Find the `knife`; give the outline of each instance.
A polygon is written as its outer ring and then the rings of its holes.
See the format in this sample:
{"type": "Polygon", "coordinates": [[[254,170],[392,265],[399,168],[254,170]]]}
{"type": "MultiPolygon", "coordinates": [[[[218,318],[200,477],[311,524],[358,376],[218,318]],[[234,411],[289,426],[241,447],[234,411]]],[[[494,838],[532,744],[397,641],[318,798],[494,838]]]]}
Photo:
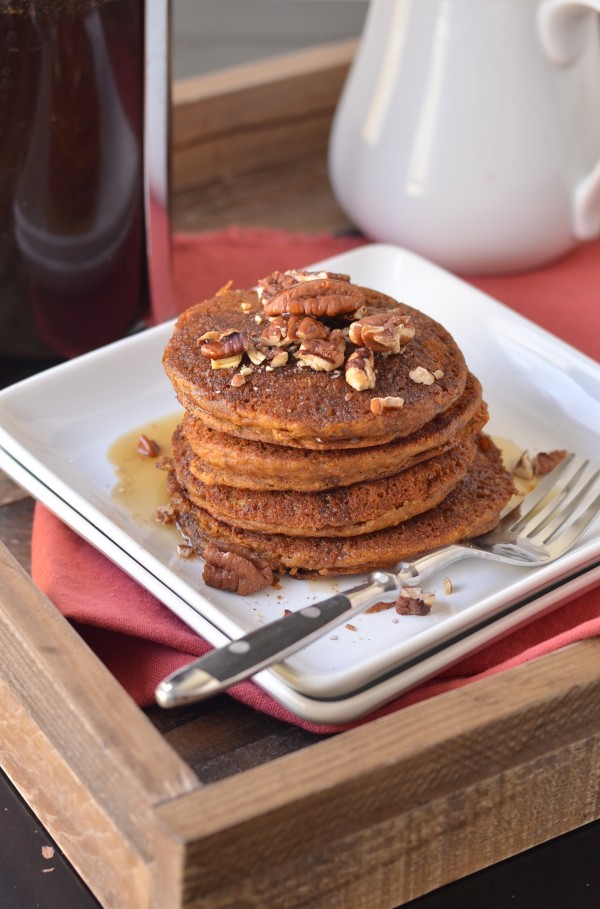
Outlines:
{"type": "MultiPolygon", "coordinates": [[[[374,571],[368,577],[366,582],[272,622],[212,651],[170,675],[159,683],[155,690],[155,698],[160,707],[171,708],[204,700],[224,691],[229,687],[280,661],[377,602],[393,602],[400,594],[402,587],[421,579],[435,569],[441,567],[440,550],[424,556],[412,563],[400,562],[392,572],[374,571]]],[[[448,561],[452,561],[457,557],[448,555],[448,561]]]]}

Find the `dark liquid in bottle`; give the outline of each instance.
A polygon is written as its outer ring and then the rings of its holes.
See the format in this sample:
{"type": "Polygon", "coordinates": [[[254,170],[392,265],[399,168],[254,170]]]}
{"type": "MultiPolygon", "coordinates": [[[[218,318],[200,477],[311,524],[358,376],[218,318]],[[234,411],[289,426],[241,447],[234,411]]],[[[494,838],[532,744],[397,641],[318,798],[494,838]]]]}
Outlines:
{"type": "Polygon", "coordinates": [[[61,358],[74,356],[122,336],[147,308],[147,292],[143,184],[144,0],[0,0],[0,356],[61,358]]]}

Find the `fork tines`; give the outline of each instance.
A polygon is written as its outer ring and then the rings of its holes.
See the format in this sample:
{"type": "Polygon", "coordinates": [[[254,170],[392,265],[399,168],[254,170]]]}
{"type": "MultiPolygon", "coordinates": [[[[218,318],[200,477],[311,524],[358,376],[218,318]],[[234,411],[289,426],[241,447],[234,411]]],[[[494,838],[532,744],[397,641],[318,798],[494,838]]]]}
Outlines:
{"type": "Polygon", "coordinates": [[[570,454],[539,483],[535,490],[524,499],[520,506],[520,516],[510,529],[549,550],[554,542],[563,551],[571,547],[600,511],[600,469],[590,464],[589,460],[570,454]]]}

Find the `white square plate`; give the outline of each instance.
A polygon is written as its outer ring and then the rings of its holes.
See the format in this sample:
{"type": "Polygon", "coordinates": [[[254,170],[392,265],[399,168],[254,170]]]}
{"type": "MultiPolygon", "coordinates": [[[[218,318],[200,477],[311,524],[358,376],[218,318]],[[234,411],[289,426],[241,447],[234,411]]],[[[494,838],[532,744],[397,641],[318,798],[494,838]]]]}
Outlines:
{"type": "MultiPolygon", "coordinates": [[[[185,622],[217,646],[281,615],[285,609],[297,609],[364,580],[360,576],[313,581],[282,579],[280,587],[246,599],[204,586],[201,561],[178,558],[172,535],[154,521],[154,515],[133,518],[112,494],[117,478],[106,454],[118,437],[179,408],[162,368],[162,352],[173,326],[171,322],[101,349],[0,391],[0,467],[157,596],[185,622]]],[[[445,597],[441,577],[434,577],[426,586],[437,594],[430,616],[396,618],[393,609],[352,619],[353,631],[345,626],[300,651],[275,669],[261,672],[255,680],[296,714],[316,722],[345,722],[368,711],[498,635],[596,582],[600,576],[600,522],[594,524],[571,552],[553,564],[532,570],[467,560],[452,567],[453,593],[445,597]]],[[[377,243],[311,266],[349,273],[355,282],[376,288],[428,313],[450,330],[465,354],[469,367],[481,380],[491,416],[487,431],[533,450],[570,449],[600,462],[600,365],[462,281],[408,251],[377,243]]]]}

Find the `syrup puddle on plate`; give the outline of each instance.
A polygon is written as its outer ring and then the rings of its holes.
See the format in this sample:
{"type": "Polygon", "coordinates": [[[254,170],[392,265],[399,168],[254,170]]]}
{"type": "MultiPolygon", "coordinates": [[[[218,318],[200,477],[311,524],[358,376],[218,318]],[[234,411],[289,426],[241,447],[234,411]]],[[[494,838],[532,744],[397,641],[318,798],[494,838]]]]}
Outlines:
{"type": "MultiPolygon", "coordinates": [[[[157,468],[158,459],[164,456],[171,457],[171,440],[174,430],[181,421],[183,413],[178,411],[156,420],[151,421],[124,434],[114,441],[107,453],[108,460],[113,465],[117,480],[111,492],[112,499],[137,523],[143,526],[157,527],[156,510],[158,506],[168,504],[166,488],[167,472],[157,468]],[[142,435],[156,443],[159,449],[156,458],[141,454],[138,450],[138,442],[142,435]]],[[[172,538],[175,525],[162,525],[172,538]]],[[[183,541],[177,532],[178,543],[183,541]]]]}

